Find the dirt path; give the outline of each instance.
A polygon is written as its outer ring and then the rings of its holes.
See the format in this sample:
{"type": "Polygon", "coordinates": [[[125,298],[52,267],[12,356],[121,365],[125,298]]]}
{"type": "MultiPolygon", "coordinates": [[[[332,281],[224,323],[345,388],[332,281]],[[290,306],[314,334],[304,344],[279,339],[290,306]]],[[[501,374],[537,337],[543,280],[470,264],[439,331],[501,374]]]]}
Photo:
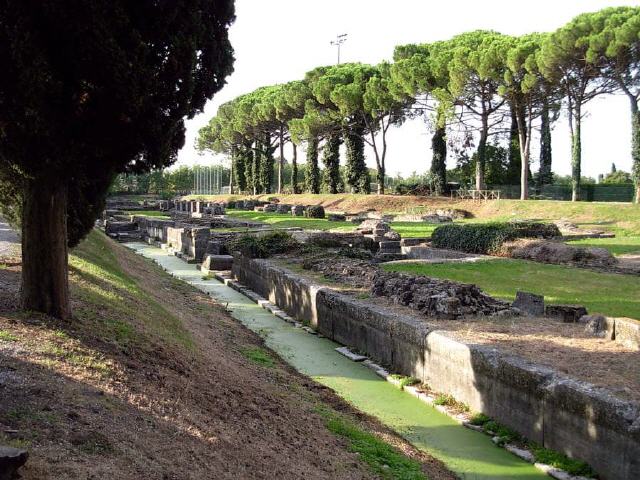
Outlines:
{"type": "MultiPolygon", "coordinates": [[[[0,443],[26,447],[32,455],[22,477],[27,480],[107,478],[128,479],[272,479],[355,479],[378,478],[356,453],[350,452],[348,441],[329,432],[318,409],[333,409],[367,430],[374,431],[423,464],[425,473],[433,480],[454,478],[441,464],[420,453],[378,423],[358,413],[324,387],[300,375],[262,347],[261,339],[234,320],[211,298],[164,273],[160,268],[110,241],[88,253],[103,256],[111,249],[115,254],[119,268],[99,270],[92,266],[84,271],[72,262],[73,322],[65,323],[18,312],[8,290],[0,292],[6,301],[0,302],[0,443]],[[158,338],[153,324],[132,321],[134,310],[180,323],[186,331],[158,338]],[[123,278],[124,287],[116,287],[123,278]],[[266,351],[267,361],[260,360],[266,351]]],[[[17,289],[20,263],[15,262],[0,271],[0,281],[17,289]]]]}
{"type": "Polygon", "coordinates": [[[0,217],[0,257],[15,256],[19,251],[20,247],[18,234],[0,217]]]}

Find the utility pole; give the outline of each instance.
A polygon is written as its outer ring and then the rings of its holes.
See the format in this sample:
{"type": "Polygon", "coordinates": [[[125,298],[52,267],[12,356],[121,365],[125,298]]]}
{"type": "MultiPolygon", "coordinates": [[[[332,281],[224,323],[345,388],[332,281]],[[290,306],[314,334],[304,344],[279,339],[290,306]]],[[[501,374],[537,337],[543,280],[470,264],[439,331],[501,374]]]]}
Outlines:
{"type": "Polygon", "coordinates": [[[336,39],[331,41],[330,44],[337,47],[337,64],[340,64],[340,57],[341,45],[346,42],[347,38],[347,34],[341,34],[336,36],[336,39]]]}

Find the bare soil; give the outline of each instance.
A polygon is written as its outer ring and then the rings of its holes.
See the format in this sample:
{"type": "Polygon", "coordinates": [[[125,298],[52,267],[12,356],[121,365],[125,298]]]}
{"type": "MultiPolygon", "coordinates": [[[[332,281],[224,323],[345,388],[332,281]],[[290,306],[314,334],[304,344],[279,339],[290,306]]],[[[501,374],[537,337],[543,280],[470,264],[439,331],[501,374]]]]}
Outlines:
{"type": "MultiPolygon", "coordinates": [[[[553,319],[520,316],[516,317],[479,317],[456,320],[440,320],[423,316],[407,307],[393,303],[388,298],[371,296],[366,282],[352,280],[342,281],[335,276],[328,278],[317,272],[302,269],[299,262],[288,257],[275,260],[281,265],[330,288],[399,313],[419,318],[433,328],[447,332],[453,337],[465,343],[488,345],[501,351],[522,357],[532,362],[550,367],[561,373],[608,389],[622,399],[640,402],[640,350],[618,342],[593,337],[585,333],[583,324],[565,323],[553,319]]],[[[349,259],[341,259],[338,263],[348,263],[349,259]]],[[[367,275],[360,275],[360,279],[366,279],[367,275]]],[[[354,264],[363,263],[353,259],[354,264]]]]}
{"type": "MultiPolygon", "coordinates": [[[[261,339],[234,320],[223,308],[207,296],[163,273],[159,268],[121,246],[112,243],[122,269],[137,281],[138,286],[181,322],[193,341],[189,348],[156,336],[146,326],[133,323],[135,341],[124,343],[103,336],[85,316],[66,323],[43,316],[20,312],[16,302],[20,273],[20,258],[0,258],[4,266],[0,271],[0,443],[24,447],[30,451],[30,458],[23,472],[23,479],[148,479],[261,478],[350,479],[377,478],[342,439],[332,435],[317,412],[318,406],[327,404],[423,463],[425,472],[430,479],[454,479],[440,463],[419,452],[371,418],[354,411],[330,391],[298,373],[277,358],[273,367],[254,364],[242,352],[261,345],[261,339]]],[[[99,309],[79,293],[93,281],[75,273],[71,276],[74,311],[91,311],[95,322],[134,322],[119,310],[99,309]]],[[[144,307],[130,302],[131,309],[144,307]]]]}

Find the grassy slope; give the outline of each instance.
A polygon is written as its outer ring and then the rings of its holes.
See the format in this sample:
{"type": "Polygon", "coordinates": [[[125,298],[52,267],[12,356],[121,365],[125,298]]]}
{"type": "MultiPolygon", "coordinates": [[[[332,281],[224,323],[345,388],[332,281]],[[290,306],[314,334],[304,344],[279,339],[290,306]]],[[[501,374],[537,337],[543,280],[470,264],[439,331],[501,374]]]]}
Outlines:
{"type": "Polygon", "coordinates": [[[633,253],[640,253],[640,236],[621,235],[614,238],[590,239],[586,239],[570,242],[569,243],[577,246],[594,247],[605,248],[615,255],[619,255],[633,253]]]}
{"type": "MultiPolygon", "coordinates": [[[[398,213],[410,211],[417,212],[434,208],[459,208],[469,211],[478,219],[502,220],[512,218],[524,218],[554,220],[560,218],[565,218],[584,225],[597,225],[601,228],[626,231],[640,236],[640,206],[627,203],[593,202],[570,202],[533,200],[529,201],[509,200],[482,202],[456,200],[444,197],[435,198],[415,196],[338,194],[334,195],[327,194],[277,195],[259,195],[259,199],[278,198],[283,203],[321,204],[330,211],[339,211],[354,212],[374,209],[381,212],[398,213]]],[[[247,197],[236,195],[207,196],[212,201],[222,201],[247,197]]]]}
{"type": "MultiPolygon", "coordinates": [[[[13,373],[3,385],[0,407],[0,425],[13,434],[0,432],[0,443],[30,449],[30,459],[23,476],[25,480],[49,478],[162,478],[166,476],[184,478],[185,471],[195,478],[227,478],[230,469],[243,478],[264,477],[267,471],[286,479],[299,474],[307,478],[367,478],[386,468],[387,458],[361,458],[354,455],[353,438],[365,437],[363,453],[379,447],[381,440],[365,432],[380,427],[353,415],[349,408],[326,392],[316,393],[306,380],[294,374],[276,356],[259,346],[259,339],[224,313],[223,308],[190,286],[163,273],[161,269],[95,231],[70,255],[70,280],[74,320],[68,323],[19,311],[6,300],[11,296],[0,292],[0,362],[13,373]],[[336,415],[353,428],[348,436],[333,430],[319,410],[332,412],[334,401],[342,413],[336,415]]],[[[20,263],[6,262],[0,273],[0,285],[18,284],[20,263]]],[[[426,458],[395,439],[410,456],[419,459],[418,471],[426,458]]],[[[400,478],[401,471],[392,469],[387,478],[400,478]]]]}
{"type": "Polygon", "coordinates": [[[554,304],[578,304],[585,305],[590,313],[600,313],[612,316],[623,316],[640,319],[640,283],[635,276],[602,273],[562,266],[535,263],[521,260],[493,260],[473,263],[455,264],[429,264],[409,263],[385,265],[384,269],[447,279],[476,284],[490,295],[509,300],[513,300],[518,289],[544,295],[547,302],[554,304]]]}

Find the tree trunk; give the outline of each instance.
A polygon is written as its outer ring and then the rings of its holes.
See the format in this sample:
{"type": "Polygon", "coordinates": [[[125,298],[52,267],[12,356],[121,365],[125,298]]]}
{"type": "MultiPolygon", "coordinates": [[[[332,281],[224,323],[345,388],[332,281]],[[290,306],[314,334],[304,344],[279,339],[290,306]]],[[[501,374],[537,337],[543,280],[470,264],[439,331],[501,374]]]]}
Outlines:
{"type": "Polygon", "coordinates": [[[486,149],[488,133],[488,115],[482,115],[482,122],[480,140],[478,147],[478,152],[476,166],[476,184],[475,186],[476,190],[482,190],[486,189],[485,180],[486,149]]]}
{"type": "Polygon", "coordinates": [[[640,114],[637,101],[634,97],[630,97],[631,105],[632,129],[632,144],[631,148],[632,166],[632,176],[635,186],[635,190],[634,203],[640,203],[640,114]]]}
{"type": "Polygon", "coordinates": [[[306,177],[305,178],[306,189],[309,193],[318,194],[320,190],[320,174],[318,166],[318,141],[317,137],[310,137],[307,142],[307,157],[305,173],[306,177]]]}
{"type": "Polygon", "coordinates": [[[26,183],[23,199],[22,226],[22,268],[21,301],[23,309],[40,312],[62,319],[68,319],[71,315],[69,302],[67,228],[67,185],[55,182],[48,178],[37,178],[26,183]]]}
{"type": "Polygon", "coordinates": [[[298,176],[297,153],[297,146],[292,140],[292,147],[293,151],[292,156],[291,182],[292,194],[296,194],[300,193],[298,186],[298,176]]]}
{"type": "Polygon", "coordinates": [[[280,158],[278,164],[278,182],[277,193],[281,195],[284,182],[284,177],[283,179],[284,171],[284,136],[283,127],[281,127],[279,134],[279,146],[280,158]]]}
{"type": "Polygon", "coordinates": [[[436,129],[432,138],[432,155],[431,172],[435,177],[435,191],[436,195],[442,195],[446,186],[446,157],[447,153],[446,138],[446,128],[443,126],[438,126],[436,129]]]}
{"type": "Polygon", "coordinates": [[[551,135],[551,131],[549,109],[548,101],[545,101],[541,113],[541,125],[540,148],[540,164],[538,182],[538,187],[541,188],[545,185],[552,183],[552,156],[551,135]]]}
{"type": "Polygon", "coordinates": [[[581,110],[577,106],[574,117],[574,127],[572,130],[572,156],[571,160],[572,168],[572,201],[578,201],[580,198],[581,176],[581,110]]]}
{"type": "Polygon", "coordinates": [[[232,194],[234,193],[234,173],[236,166],[236,159],[237,153],[235,147],[232,147],[231,150],[230,173],[229,171],[229,193],[232,194]]]}
{"type": "Polygon", "coordinates": [[[378,185],[377,192],[378,195],[384,195],[385,193],[385,173],[386,175],[384,163],[385,162],[381,162],[378,167],[377,170],[377,181],[378,185]]]}
{"type": "Polygon", "coordinates": [[[531,106],[529,106],[528,118],[525,117],[525,114],[522,108],[518,108],[516,117],[517,121],[517,127],[519,151],[520,163],[520,186],[521,191],[520,200],[527,200],[529,197],[529,178],[530,144],[532,117],[531,110],[531,106]]]}
{"type": "Polygon", "coordinates": [[[510,111],[511,113],[511,123],[509,139],[508,167],[507,182],[508,184],[513,185],[517,184],[521,176],[522,164],[521,146],[520,137],[521,131],[519,124],[521,120],[520,112],[521,108],[517,108],[515,105],[511,105],[510,111]]]}

